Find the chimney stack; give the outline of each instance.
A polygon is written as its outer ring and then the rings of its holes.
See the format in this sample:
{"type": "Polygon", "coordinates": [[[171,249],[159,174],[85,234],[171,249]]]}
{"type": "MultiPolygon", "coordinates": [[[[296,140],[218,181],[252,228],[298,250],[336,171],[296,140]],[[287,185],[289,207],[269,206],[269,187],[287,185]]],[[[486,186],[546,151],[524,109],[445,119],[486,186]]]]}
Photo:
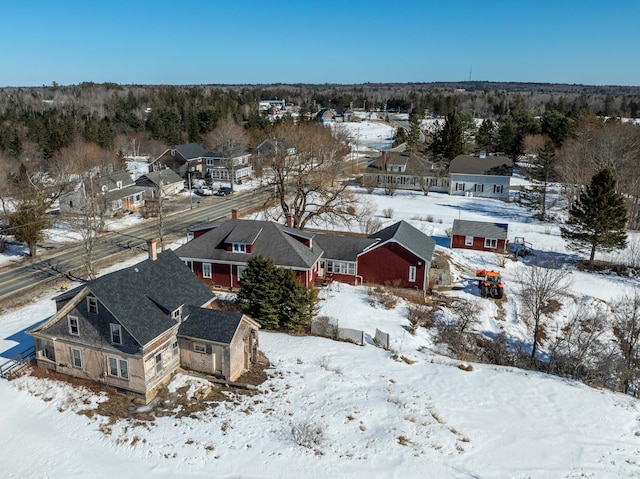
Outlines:
{"type": "Polygon", "coordinates": [[[293,215],[291,214],[286,214],[286,225],[290,228],[294,227],[293,226],[293,215]]]}
{"type": "Polygon", "coordinates": [[[154,262],[157,258],[157,241],[154,239],[148,239],[147,242],[149,259],[153,260],[154,262]]]}
{"type": "Polygon", "coordinates": [[[232,209],[231,212],[231,218],[234,219],[238,219],[238,210],[236,209],[232,209]]]}

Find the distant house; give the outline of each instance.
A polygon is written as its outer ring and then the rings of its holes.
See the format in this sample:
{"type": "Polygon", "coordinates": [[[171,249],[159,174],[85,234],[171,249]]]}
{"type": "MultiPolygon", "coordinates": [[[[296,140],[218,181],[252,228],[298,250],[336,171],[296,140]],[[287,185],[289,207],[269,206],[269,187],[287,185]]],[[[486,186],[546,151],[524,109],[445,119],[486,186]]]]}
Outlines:
{"type": "Polygon", "coordinates": [[[269,138],[260,143],[256,149],[257,153],[257,157],[256,162],[259,164],[267,164],[277,156],[286,155],[295,155],[296,151],[295,147],[290,147],[282,138],[269,138]]]}
{"type": "Polygon", "coordinates": [[[310,288],[316,281],[333,280],[353,284],[386,284],[426,291],[429,266],[436,242],[403,220],[367,237],[320,233],[298,230],[270,221],[240,220],[235,218],[220,224],[204,226],[193,232],[193,239],[176,250],[176,254],[211,288],[239,288],[243,270],[251,258],[259,255],[269,257],[277,266],[294,271],[302,284],[310,288]]]}
{"type": "Polygon", "coordinates": [[[111,173],[91,176],[78,183],[74,190],[61,196],[59,201],[61,213],[80,215],[91,213],[106,216],[111,216],[128,211],[135,211],[144,206],[144,189],[136,184],[127,171],[122,170],[111,173]]]}
{"type": "Polygon", "coordinates": [[[165,169],[144,174],[139,177],[135,182],[139,187],[143,188],[144,192],[145,198],[156,198],[161,190],[163,195],[164,196],[172,196],[177,194],[184,189],[184,181],[179,175],[169,168],[165,168],[165,169]]]}
{"type": "Polygon", "coordinates": [[[178,145],[171,146],[167,149],[149,165],[149,172],[158,171],[167,168],[171,169],[181,177],[185,178],[189,172],[196,176],[201,176],[203,173],[203,162],[207,152],[201,145],[194,143],[178,145]]]}
{"type": "Polygon", "coordinates": [[[229,181],[233,173],[234,182],[238,183],[247,178],[251,177],[253,173],[251,162],[251,153],[247,152],[238,155],[228,159],[223,151],[217,150],[207,151],[204,156],[203,176],[210,178],[215,181],[229,181]]]}
{"type": "Polygon", "coordinates": [[[324,108],[320,110],[319,110],[316,115],[316,120],[319,122],[324,124],[334,122],[337,114],[335,110],[331,109],[324,108]]]}
{"type": "Polygon", "coordinates": [[[234,381],[256,360],[258,324],[243,314],[208,310],[214,295],[184,264],[170,249],[157,255],[155,241],[149,241],[149,259],[128,268],[102,276],[56,297],[56,313],[42,324],[27,332],[35,338],[36,359],[39,366],[72,376],[95,381],[142,396],[147,402],[154,397],[159,387],[167,381],[180,366],[234,381]]]}
{"type": "Polygon", "coordinates": [[[385,188],[389,187],[406,190],[431,191],[447,192],[449,187],[449,178],[440,172],[438,167],[433,163],[422,157],[405,152],[395,152],[383,151],[381,157],[368,166],[363,176],[363,184],[385,188]]]}
{"type": "Polygon", "coordinates": [[[159,171],[166,168],[170,168],[182,178],[187,177],[187,172],[198,178],[207,177],[219,181],[230,181],[230,171],[233,171],[234,181],[238,182],[252,175],[251,154],[248,152],[229,158],[219,149],[208,151],[201,145],[194,143],[180,145],[171,146],[150,164],[149,171],[159,171]]]}
{"type": "Polygon", "coordinates": [[[507,249],[508,241],[508,224],[500,223],[478,221],[460,220],[456,219],[453,223],[451,242],[451,248],[473,249],[474,250],[498,252],[504,253],[507,249]]]}
{"type": "Polygon", "coordinates": [[[511,159],[503,156],[482,155],[478,156],[460,155],[452,160],[449,168],[450,184],[448,193],[452,195],[473,196],[505,200],[509,198],[510,179],[513,163],[511,159]]]}

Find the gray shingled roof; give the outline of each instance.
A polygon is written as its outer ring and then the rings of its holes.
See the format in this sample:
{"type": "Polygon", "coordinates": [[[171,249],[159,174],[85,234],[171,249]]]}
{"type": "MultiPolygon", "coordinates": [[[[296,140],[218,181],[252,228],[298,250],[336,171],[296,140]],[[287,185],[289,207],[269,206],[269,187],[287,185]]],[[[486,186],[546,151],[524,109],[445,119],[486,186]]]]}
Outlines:
{"type": "Polygon", "coordinates": [[[371,235],[370,238],[378,239],[381,244],[388,241],[395,241],[426,261],[431,261],[435,248],[436,242],[432,239],[405,221],[400,221],[371,235]]]}
{"type": "Polygon", "coordinates": [[[103,186],[106,186],[108,190],[114,190],[118,189],[118,181],[122,182],[122,187],[133,185],[134,182],[130,174],[124,170],[120,170],[111,173],[93,176],[90,181],[89,179],[84,180],[86,191],[90,191],[91,184],[93,185],[94,191],[101,191],[103,186]]]}
{"type": "Polygon", "coordinates": [[[331,234],[321,234],[319,233],[314,236],[314,243],[324,251],[323,258],[347,261],[356,261],[358,255],[365,249],[379,241],[377,239],[331,234]]]}
{"type": "Polygon", "coordinates": [[[455,174],[477,174],[481,175],[490,174],[500,174],[498,173],[491,173],[492,169],[504,166],[509,167],[513,166],[513,162],[510,158],[503,156],[493,156],[489,155],[483,158],[477,156],[465,155],[459,155],[450,162],[449,172],[455,174]]]}
{"type": "Polygon", "coordinates": [[[247,262],[250,258],[258,255],[268,257],[278,266],[294,268],[309,269],[313,266],[322,253],[321,248],[315,245],[310,249],[293,237],[295,236],[310,237],[306,233],[269,221],[231,219],[225,222],[210,231],[187,243],[176,250],[176,254],[181,258],[186,258],[198,260],[212,260],[239,263],[247,262]],[[227,251],[227,244],[231,242],[250,244],[255,237],[252,253],[243,253],[227,251]]]}
{"type": "Polygon", "coordinates": [[[200,145],[196,143],[190,143],[186,144],[176,145],[170,147],[169,149],[174,149],[179,152],[179,154],[188,160],[191,159],[203,157],[206,153],[206,149],[200,145]]]}
{"type": "Polygon", "coordinates": [[[100,277],[86,283],[55,298],[57,301],[72,297],[86,287],[121,324],[140,345],[144,345],[177,324],[168,314],[182,305],[203,306],[213,298],[213,294],[188,268],[173,251],[168,250],[158,254],[156,261],[149,259],[130,267],[100,277]]]}
{"type": "Polygon", "coordinates": [[[393,165],[401,165],[406,164],[405,172],[387,172],[387,174],[404,175],[414,175],[419,176],[434,175],[438,173],[438,170],[433,168],[433,163],[422,157],[411,154],[407,152],[383,152],[383,155],[367,166],[368,172],[374,172],[385,171],[386,164],[393,165]]]}
{"type": "Polygon", "coordinates": [[[452,230],[452,235],[474,236],[479,237],[497,239],[507,239],[508,231],[508,224],[500,223],[478,221],[462,220],[454,219],[452,230]]]}
{"type": "Polygon", "coordinates": [[[229,311],[221,311],[204,308],[189,307],[188,312],[189,316],[186,320],[182,322],[179,328],[178,335],[220,343],[229,344],[233,338],[242,320],[243,314],[229,311]]]}
{"type": "Polygon", "coordinates": [[[184,182],[182,178],[170,168],[164,168],[164,169],[144,174],[139,177],[136,181],[136,183],[142,182],[146,179],[151,183],[159,187],[162,181],[162,185],[167,185],[180,182],[184,182]]]}

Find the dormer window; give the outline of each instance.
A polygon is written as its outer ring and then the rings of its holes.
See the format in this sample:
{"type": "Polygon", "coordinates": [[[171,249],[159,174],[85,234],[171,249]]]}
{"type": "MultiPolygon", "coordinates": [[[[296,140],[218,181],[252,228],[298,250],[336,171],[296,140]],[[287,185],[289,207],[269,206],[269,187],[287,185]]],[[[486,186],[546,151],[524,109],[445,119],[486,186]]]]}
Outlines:
{"type": "Polygon", "coordinates": [[[171,318],[176,321],[180,321],[182,317],[182,307],[177,308],[179,309],[174,310],[171,314],[171,318]]]}
{"type": "Polygon", "coordinates": [[[108,192],[108,187],[105,185],[103,185],[101,189],[102,189],[102,192],[108,192]]]}
{"type": "Polygon", "coordinates": [[[110,326],[111,338],[111,342],[114,344],[118,344],[118,345],[122,344],[122,338],[121,327],[120,325],[111,323],[110,326]]]}
{"type": "Polygon", "coordinates": [[[118,189],[122,189],[123,185],[122,186],[122,181],[117,181],[117,183],[116,184],[118,189]]]}
{"type": "Polygon", "coordinates": [[[232,243],[232,251],[235,252],[239,252],[246,253],[248,248],[248,245],[243,243],[232,243]]]}
{"type": "Polygon", "coordinates": [[[97,314],[98,312],[98,302],[97,298],[92,296],[88,296],[87,299],[87,308],[89,313],[93,314],[97,314]]]}

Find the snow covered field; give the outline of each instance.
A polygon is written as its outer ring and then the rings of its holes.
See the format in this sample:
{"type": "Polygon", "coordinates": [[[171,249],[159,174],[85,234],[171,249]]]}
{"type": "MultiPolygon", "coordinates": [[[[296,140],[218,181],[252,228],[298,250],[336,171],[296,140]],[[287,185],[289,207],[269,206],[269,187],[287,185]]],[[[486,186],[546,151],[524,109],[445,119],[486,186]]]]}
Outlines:
{"type": "MultiPolygon", "coordinates": [[[[317,338],[261,332],[261,348],[272,363],[269,379],[261,387],[261,395],[240,397],[191,418],[161,417],[148,424],[123,419],[110,426],[110,435],[99,431],[109,419],[76,414],[77,410],[90,408],[101,399],[87,392],[81,393],[65,384],[27,377],[0,383],[0,455],[4,477],[96,478],[109,477],[261,477],[396,477],[473,478],[640,477],[640,402],[632,397],[588,387],[562,378],[511,368],[474,364],[472,372],[459,369],[461,362],[436,354],[431,333],[421,328],[415,336],[407,333],[407,303],[401,302],[392,311],[370,307],[365,288],[336,284],[323,292],[322,314],[338,321],[340,326],[363,329],[368,337],[364,347],[317,338]],[[390,334],[392,348],[410,361],[393,360],[390,353],[371,344],[376,327],[390,334]]],[[[363,201],[373,202],[384,227],[402,218],[438,240],[438,250],[447,252],[463,276],[472,274],[478,266],[501,270],[505,281],[504,320],[495,319],[496,304],[485,299],[479,330],[489,333],[503,331],[516,340],[530,341],[513,292],[516,271],[524,265],[509,261],[502,267],[494,254],[446,249],[446,234],[455,218],[509,222],[509,237],[524,236],[538,252],[537,259],[549,254],[570,268],[570,257],[556,227],[533,220],[529,211],[515,204],[483,199],[398,191],[394,197],[361,192],[363,201]],[[383,218],[382,210],[393,209],[392,218],[383,218]]],[[[7,358],[23,349],[28,340],[23,331],[54,313],[53,290],[26,307],[0,315],[0,356],[7,358]]],[[[638,285],[634,279],[582,273],[572,269],[569,295],[577,301],[609,300],[638,285]]],[[[178,375],[172,387],[188,383],[190,378],[178,375]]],[[[477,295],[466,289],[451,294],[477,295]]]]}
{"type": "MultiPolygon", "coordinates": [[[[150,423],[124,419],[110,425],[108,418],[76,414],[80,410],[94,408],[104,397],[57,382],[25,377],[9,382],[0,380],[0,476],[10,478],[50,477],[117,478],[235,477],[250,478],[350,477],[399,478],[597,478],[640,477],[640,403],[629,396],[595,389],[562,378],[511,368],[473,363],[471,372],[459,368],[463,363],[438,354],[432,332],[420,328],[415,336],[408,333],[407,303],[402,301],[392,310],[371,307],[365,288],[336,284],[322,291],[322,315],[367,334],[364,347],[322,339],[261,332],[260,346],[273,365],[259,395],[239,397],[192,417],[161,417],[150,423]],[[390,334],[390,347],[408,361],[395,361],[390,352],[374,346],[371,338],[377,328],[390,334]]],[[[499,315],[496,302],[478,299],[475,287],[447,293],[477,299],[483,307],[477,330],[487,334],[504,332],[514,341],[529,345],[531,336],[521,317],[514,289],[522,262],[502,262],[492,253],[448,249],[448,233],[455,218],[509,223],[509,238],[522,237],[537,251],[533,261],[551,260],[570,271],[571,280],[563,310],[554,316],[550,330],[555,331],[570,306],[613,300],[638,285],[636,279],[579,272],[573,266],[574,254],[566,249],[557,225],[535,221],[530,211],[513,202],[398,191],[393,197],[358,190],[362,201],[372,204],[383,227],[403,219],[438,241],[437,251],[447,254],[462,279],[472,277],[478,267],[499,270],[504,278],[506,298],[499,315]]],[[[23,332],[54,313],[53,290],[44,292],[29,305],[0,315],[0,363],[27,348],[31,339],[23,332]]],[[[379,121],[341,124],[361,155],[393,135],[393,128],[379,121]]],[[[170,385],[174,390],[187,384],[200,385],[203,380],[179,374],[170,385]]],[[[12,245],[0,258],[0,265],[19,259],[23,250],[12,245]]],[[[245,182],[238,189],[250,189],[257,182],[245,182]]],[[[633,233],[629,243],[636,244],[640,239],[633,233]]],[[[117,268],[145,259],[143,255],[117,268]]],[[[512,185],[526,182],[515,176],[512,185]]],[[[52,230],[57,238],[63,230],[52,230]]]]}

